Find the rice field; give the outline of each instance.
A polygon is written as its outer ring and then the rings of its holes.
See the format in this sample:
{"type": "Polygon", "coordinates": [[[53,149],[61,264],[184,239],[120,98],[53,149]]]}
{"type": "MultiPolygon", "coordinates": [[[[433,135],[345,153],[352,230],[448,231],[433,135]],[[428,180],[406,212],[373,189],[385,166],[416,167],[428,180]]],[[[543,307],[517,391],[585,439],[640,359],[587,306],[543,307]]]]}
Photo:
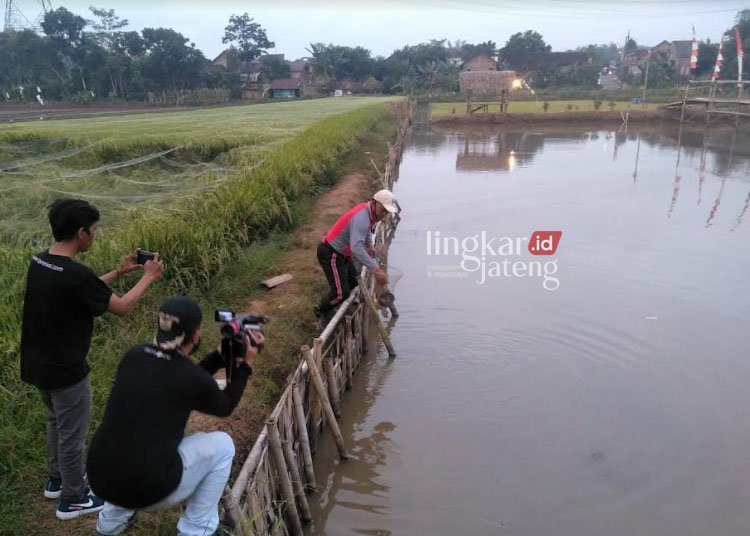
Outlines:
{"type": "MultiPolygon", "coordinates": [[[[594,100],[549,100],[547,113],[571,111],[595,111],[594,100]]],[[[430,118],[454,114],[466,114],[466,101],[460,102],[434,103],[430,104],[430,118]]],[[[656,103],[636,104],[626,101],[612,101],[614,106],[610,106],[610,101],[602,101],[599,111],[615,110],[619,111],[651,109],[657,109],[660,105],[656,103]]],[[[544,100],[534,101],[519,101],[509,102],[508,113],[545,113],[544,106],[544,100]]],[[[491,102],[487,101],[490,113],[499,113],[499,101],[491,102]]],[[[482,102],[474,103],[474,105],[485,104],[482,102]]]]}
{"type": "MultiPolygon", "coordinates": [[[[20,381],[18,350],[25,275],[31,254],[52,243],[44,207],[57,196],[73,196],[89,199],[102,212],[102,228],[92,249],[79,259],[101,274],[117,265],[123,253],[137,247],[160,252],[166,263],[165,273],[133,315],[121,319],[106,315],[98,320],[89,356],[94,397],[94,424],[101,414],[117,363],[126,347],[149,338],[153,327],[153,312],[161,301],[176,294],[190,294],[209,308],[219,305],[242,306],[262,277],[267,277],[289,231],[300,222],[310,201],[320,191],[334,182],[343,160],[358,146],[362,138],[388,116],[386,98],[338,98],[185,112],[5,125],[0,127],[0,355],[0,534],[36,533],[34,503],[45,474],[44,411],[36,389],[20,381]]],[[[123,281],[119,293],[127,289],[134,281],[123,281]]]]}
{"type": "Polygon", "coordinates": [[[212,109],[53,121],[44,121],[0,125],[0,240],[18,243],[39,243],[48,237],[42,209],[53,199],[62,196],[82,197],[97,205],[105,216],[104,225],[116,225],[123,217],[131,219],[134,212],[145,209],[164,210],[180,198],[204,194],[219,187],[238,173],[260,163],[278,146],[325,118],[384,101],[377,97],[325,99],[212,109]]]}

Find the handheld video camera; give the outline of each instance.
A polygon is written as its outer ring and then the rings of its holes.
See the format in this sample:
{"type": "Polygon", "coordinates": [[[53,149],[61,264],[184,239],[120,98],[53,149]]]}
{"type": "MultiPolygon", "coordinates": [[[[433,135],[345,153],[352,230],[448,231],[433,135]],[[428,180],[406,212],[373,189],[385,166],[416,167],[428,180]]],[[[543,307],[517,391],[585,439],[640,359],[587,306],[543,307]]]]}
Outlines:
{"type": "MultiPolygon", "coordinates": [[[[221,354],[224,360],[227,380],[231,382],[231,371],[234,365],[232,361],[244,356],[245,350],[245,334],[252,332],[263,334],[262,324],[270,322],[269,316],[252,313],[245,313],[237,314],[230,310],[218,309],[215,313],[215,321],[224,323],[220,328],[221,338],[221,354]]],[[[257,348],[259,353],[263,350],[263,343],[256,343],[254,339],[250,337],[251,345],[257,348]]]]}

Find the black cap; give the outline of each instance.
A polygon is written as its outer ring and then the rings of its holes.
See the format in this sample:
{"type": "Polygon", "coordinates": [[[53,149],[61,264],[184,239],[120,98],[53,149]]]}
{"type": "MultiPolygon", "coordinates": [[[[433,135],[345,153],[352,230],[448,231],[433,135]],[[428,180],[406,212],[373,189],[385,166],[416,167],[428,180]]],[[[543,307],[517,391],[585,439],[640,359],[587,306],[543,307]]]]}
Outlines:
{"type": "Polygon", "coordinates": [[[202,312],[198,304],[193,300],[183,295],[172,299],[163,304],[159,311],[158,317],[157,334],[154,340],[154,344],[163,350],[172,350],[181,346],[192,337],[202,320],[202,312]]]}

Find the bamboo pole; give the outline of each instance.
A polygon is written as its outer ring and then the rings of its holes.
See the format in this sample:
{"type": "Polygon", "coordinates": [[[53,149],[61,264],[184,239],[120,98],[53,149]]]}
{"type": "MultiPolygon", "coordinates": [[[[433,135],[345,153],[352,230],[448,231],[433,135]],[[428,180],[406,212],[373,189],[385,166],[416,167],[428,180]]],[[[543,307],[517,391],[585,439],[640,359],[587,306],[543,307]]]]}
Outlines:
{"type": "Polygon", "coordinates": [[[331,406],[317,366],[314,360],[313,354],[306,345],[303,349],[303,356],[308,364],[311,380],[316,390],[322,406],[323,410],[337,446],[341,460],[349,459],[341,432],[331,406]]]}
{"type": "Polygon", "coordinates": [[[299,382],[295,381],[292,385],[292,394],[294,406],[294,415],[302,453],[306,479],[306,485],[309,490],[315,490],[316,483],[311,451],[301,394],[299,390],[299,382]]]}
{"type": "Polygon", "coordinates": [[[276,420],[270,417],[266,422],[266,426],[268,431],[269,447],[274,459],[277,476],[279,480],[283,499],[286,504],[285,512],[289,521],[291,532],[294,536],[302,536],[303,532],[301,523],[295,502],[295,498],[282,447],[276,420]]]}
{"type": "Polygon", "coordinates": [[[282,441],[281,445],[287,466],[291,475],[292,486],[301,515],[301,522],[308,523],[312,520],[312,516],[303,485],[296,460],[291,445],[291,441],[282,441]]]}
{"type": "Polygon", "coordinates": [[[233,499],[239,503],[241,497],[244,491],[248,488],[251,481],[251,477],[255,474],[265,446],[267,438],[267,429],[264,427],[255,442],[241,470],[234,483],[232,490],[233,499]]]}
{"type": "MultiPolygon", "coordinates": [[[[320,397],[315,395],[315,390],[310,377],[309,400],[309,436],[311,449],[312,453],[317,452],[318,441],[320,437],[319,418],[322,409],[320,397]]],[[[322,340],[314,339],[313,349],[315,362],[319,361],[318,357],[322,352],[322,340]]],[[[309,347],[303,346],[301,351],[304,360],[305,353],[309,351],[309,347]]],[[[309,364],[308,366],[308,374],[310,373],[309,364]]]]}
{"type": "Polygon", "coordinates": [[[346,389],[350,391],[353,385],[352,373],[353,365],[353,352],[352,315],[348,315],[345,317],[344,346],[344,352],[343,359],[347,361],[346,376],[346,389]]]}
{"type": "Polygon", "coordinates": [[[390,338],[379,316],[374,302],[372,297],[368,291],[366,285],[359,275],[358,280],[359,286],[372,316],[374,319],[379,332],[391,358],[396,358],[396,353],[392,345],[390,338]]]}
{"type": "Polygon", "coordinates": [[[323,359],[324,370],[327,380],[328,394],[334,414],[337,418],[341,416],[341,403],[339,395],[339,390],[335,376],[333,360],[330,356],[323,359]]]}
{"type": "MultiPolygon", "coordinates": [[[[345,381],[347,374],[347,368],[349,364],[345,357],[346,357],[346,352],[345,329],[343,324],[337,336],[337,348],[341,347],[339,353],[340,365],[342,382],[341,385],[337,385],[337,387],[345,386],[345,381]]],[[[347,314],[344,318],[344,323],[346,317],[349,315],[347,314]]]]}
{"type": "Polygon", "coordinates": [[[243,529],[242,524],[242,517],[239,511],[239,501],[234,496],[228,485],[225,485],[225,489],[222,498],[224,504],[226,515],[228,515],[234,524],[235,528],[243,529]]]}

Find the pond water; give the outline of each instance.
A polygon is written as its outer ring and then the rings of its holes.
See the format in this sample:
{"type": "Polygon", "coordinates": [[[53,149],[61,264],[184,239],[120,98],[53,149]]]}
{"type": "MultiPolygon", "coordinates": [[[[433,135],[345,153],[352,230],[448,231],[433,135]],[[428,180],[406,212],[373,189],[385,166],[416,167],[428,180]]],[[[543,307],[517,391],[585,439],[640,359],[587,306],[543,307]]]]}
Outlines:
{"type": "Polygon", "coordinates": [[[352,393],[345,398],[341,425],[352,459],[339,464],[327,435],[315,462],[319,490],[311,499],[315,518],[310,534],[525,535],[529,536],[740,535],[750,528],[750,221],[750,138],[730,131],[680,130],[673,124],[647,127],[547,128],[541,126],[447,131],[427,126],[415,130],[406,149],[395,191],[404,213],[387,261],[405,273],[395,290],[400,316],[390,326],[398,357],[390,361],[381,348],[362,363],[352,393]],[[539,253],[552,230],[563,233],[553,255],[531,255],[535,231],[542,231],[539,253]]]}

